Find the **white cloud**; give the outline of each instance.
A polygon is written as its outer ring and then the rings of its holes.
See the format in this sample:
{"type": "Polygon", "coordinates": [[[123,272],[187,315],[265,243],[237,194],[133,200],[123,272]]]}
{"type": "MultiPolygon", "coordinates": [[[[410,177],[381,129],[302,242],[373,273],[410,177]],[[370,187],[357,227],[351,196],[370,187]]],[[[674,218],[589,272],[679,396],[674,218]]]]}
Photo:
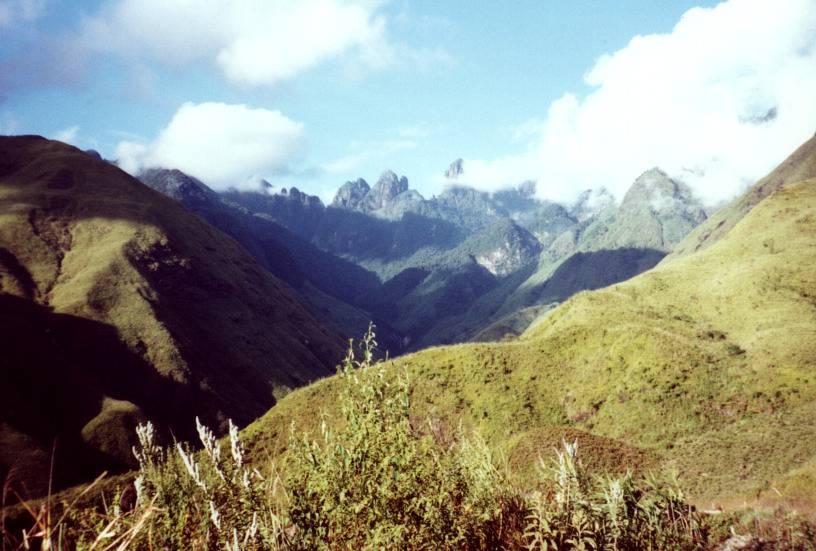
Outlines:
{"type": "Polygon", "coordinates": [[[84,21],[81,41],[89,50],[115,53],[136,61],[154,61],[175,66],[203,60],[214,63],[230,81],[243,86],[275,85],[327,60],[345,55],[351,55],[356,63],[377,68],[390,64],[394,49],[386,38],[386,18],[381,12],[381,2],[373,0],[108,0],[99,14],[84,21]]]}
{"type": "Polygon", "coordinates": [[[72,126],[59,131],[54,134],[54,139],[65,143],[74,144],[79,130],[79,126],[72,126]]]}
{"type": "Polygon", "coordinates": [[[395,152],[413,149],[417,147],[417,142],[413,139],[405,137],[376,141],[368,141],[362,142],[354,141],[349,144],[350,153],[332,161],[323,164],[319,167],[322,172],[329,174],[344,174],[349,177],[354,177],[353,172],[366,162],[384,159],[388,155],[395,152]]]}
{"type": "Polygon", "coordinates": [[[642,171],[656,165],[687,182],[709,203],[730,198],[770,170],[816,130],[816,3],[812,0],[730,0],[710,9],[695,8],[687,12],[669,34],[636,36],[625,48],[599,58],[584,78],[594,89],[582,99],[569,93],[552,103],[537,132],[525,125],[522,132],[532,135],[528,149],[515,155],[491,160],[465,160],[465,181],[482,189],[494,189],[529,179],[539,180],[539,193],[550,199],[569,201],[582,189],[605,186],[619,198],[642,171]]]}
{"type": "Polygon", "coordinates": [[[46,6],[46,0],[0,0],[0,27],[4,27],[21,22],[27,22],[35,20],[44,14],[46,6]]]}
{"type": "Polygon", "coordinates": [[[170,122],[152,143],[124,141],[117,146],[115,154],[122,168],[133,174],[150,167],[176,168],[200,179],[216,189],[241,186],[256,176],[273,176],[288,172],[290,163],[299,157],[304,138],[303,125],[284,116],[280,112],[219,103],[185,103],[175,114],[170,122]]]}

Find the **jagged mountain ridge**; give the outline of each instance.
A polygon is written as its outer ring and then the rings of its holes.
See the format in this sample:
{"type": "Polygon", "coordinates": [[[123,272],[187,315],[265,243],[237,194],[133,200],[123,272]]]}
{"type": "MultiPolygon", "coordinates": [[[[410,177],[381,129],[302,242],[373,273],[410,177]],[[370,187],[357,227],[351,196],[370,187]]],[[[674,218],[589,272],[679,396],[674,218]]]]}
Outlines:
{"type": "Polygon", "coordinates": [[[316,197],[306,201],[300,192],[283,194],[229,192],[226,197],[261,215],[274,219],[321,248],[377,273],[384,282],[406,270],[421,270],[429,282],[419,281],[392,305],[378,297],[377,303],[397,317],[393,322],[415,346],[467,340],[488,325],[515,312],[552,301],[560,302],[579,289],[601,287],[625,279],[655,265],[684,235],[705,218],[705,211],[686,186],[654,168],[638,178],[619,206],[603,188],[583,193],[574,205],[566,206],[537,199],[533,181],[495,193],[481,192],[458,182],[465,179],[461,164],[453,163],[449,171],[453,183],[439,195],[428,199],[410,188],[407,178],[386,170],[373,187],[362,178],[343,184],[327,208],[316,197]],[[622,254],[584,256],[572,264],[581,269],[583,287],[558,283],[546,284],[562,263],[575,254],[620,249],[622,254]],[[451,285],[464,285],[469,276],[474,278],[470,290],[453,309],[438,297],[458,295],[426,291],[441,286],[449,273],[451,285]],[[486,282],[482,273],[471,266],[474,262],[487,270],[494,280],[486,282]]]}

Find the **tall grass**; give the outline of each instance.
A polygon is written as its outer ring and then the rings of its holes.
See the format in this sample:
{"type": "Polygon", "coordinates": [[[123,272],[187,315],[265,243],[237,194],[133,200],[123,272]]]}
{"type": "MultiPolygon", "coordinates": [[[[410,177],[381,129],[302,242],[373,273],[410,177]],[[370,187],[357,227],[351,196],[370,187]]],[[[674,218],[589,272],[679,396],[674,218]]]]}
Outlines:
{"type": "Polygon", "coordinates": [[[550,482],[546,491],[533,494],[529,500],[531,512],[525,534],[530,550],[566,549],[643,549],[650,550],[673,549],[705,549],[708,542],[708,529],[702,516],[687,502],[675,478],[664,481],[652,476],[637,481],[630,473],[617,478],[590,478],[582,468],[576,443],[564,443],[563,451],[558,451],[553,465],[542,465],[545,480],[550,482]]]}

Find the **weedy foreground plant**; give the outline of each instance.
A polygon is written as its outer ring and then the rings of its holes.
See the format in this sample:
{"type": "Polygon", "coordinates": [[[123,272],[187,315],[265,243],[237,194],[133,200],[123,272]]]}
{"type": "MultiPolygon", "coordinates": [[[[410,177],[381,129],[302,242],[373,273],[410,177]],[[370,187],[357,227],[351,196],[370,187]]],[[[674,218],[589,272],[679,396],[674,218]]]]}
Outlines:
{"type": "Polygon", "coordinates": [[[531,508],[530,521],[525,532],[529,549],[537,550],[562,549],[705,549],[708,542],[708,528],[702,516],[687,502],[674,477],[664,482],[653,476],[637,482],[630,473],[618,478],[589,478],[582,468],[575,443],[565,443],[552,466],[541,465],[552,484],[546,493],[536,492],[529,500],[531,508]]]}
{"type": "Polygon", "coordinates": [[[446,436],[430,423],[414,420],[410,414],[411,387],[404,372],[391,372],[388,363],[375,361],[376,339],[371,329],[361,342],[359,358],[352,345],[339,371],[341,419],[334,423],[324,417],[318,438],[290,431],[289,450],[280,468],[265,475],[248,465],[236,427],[230,422],[228,437],[220,441],[196,419],[202,450],[197,453],[181,443],[171,447],[157,446],[151,424],[138,427],[139,446],[133,451],[141,466],[131,488],[113,497],[114,506],[65,510],[59,531],[30,531],[20,546],[24,548],[286,550],[337,549],[522,549],[539,550],[708,549],[712,543],[709,524],[686,500],[675,479],[635,478],[629,474],[616,478],[592,477],[583,470],[576,444],[565,443],[551,464],[541,460],[541,481],[536,491],[523,493],[513,488],[483,440],[460,429],[452,436],[446,436]]]}

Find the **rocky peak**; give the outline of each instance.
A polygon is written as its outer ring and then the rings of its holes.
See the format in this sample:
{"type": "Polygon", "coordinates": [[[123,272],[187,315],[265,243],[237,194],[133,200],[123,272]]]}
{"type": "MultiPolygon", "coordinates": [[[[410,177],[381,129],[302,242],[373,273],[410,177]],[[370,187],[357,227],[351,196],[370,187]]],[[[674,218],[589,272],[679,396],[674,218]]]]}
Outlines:
{"type": "Polygon", "coordinates": [[[598,215],[603,212],[615,206],[615,199],[607,189],[602,187],[597,189],[590,189],[583,191],[570,209],[569,213],[577,220],[581,222],[598,215]]]}
{"type": "Polygon", "coordinates": [[[621,210],[642,209],[648,209],[658,215],[669,215],[687,212],[693,215],[699,210],[702,215],[701,222],[705,217],[703,208],[687,185],[671,178],[662,170],[656,167],[645,172],[637,178],[626,194],[621,204],[621,210]]]}
{"type": "Polygon", "coordinates": [[[463,159],[459,158],[450,164],[449,168],[445,171],[444,175],[446,179],[452,180],[456,180],[460,178],[464,173],[463,166],[463,159]]]}
{"type": "Polygon", "coordinates": [[[348,181],[339,188],[331,204],[334,207],[355,210],[360,210],[363,205],[366,198],[370,191],[370,186],[364,179],[360,178],[354,181],[348,181]]]}
{"type": "Polygon", "coordinates": [[[371,201],[371,208],[375,210],[379,209],[389,204],[400,194],[408,190],[408,181],[405,176],[399,177],[391,170],[386,170],[380,177],[370,193],[371,201]]]}
{"type": "Polygon", "coordinates": [[[281,191],[281,195],[288,197],[289,201],[309,207],[322,207],[323,204],[319,197],[310,195],[300,191],[299,189],[293,186],[287,191],[285,187],[281,191]]]}
{"type": "Polygon", "coordinates": [[[93,149],[88,149],[84,151],[87,155],[88,155],[97,160],[103,160],[102,156],[101,155],[97,150],[93,149]]]}
{"type": "Polygon", "coordinates": [[[138,179],[148,186],[162,193],[179,201],[188,202],[192,200],[204,200],[217,194],[199,180],[176,169],[151,168],[143,171],[138,175],[138,179]]]}
{"type": "MultiPolygon", "coordinates": [[[[632,247],[649,248],[664,251],[669,251],[694,228],[706,219],[705,210],[687,185],[670,177],[657,167],[643,173],[633,184],[627,192],[605,231],[596,233],[603,236],[597,247],[632,247]]],[[[592,231],[588,229],[583,234],[592,235],[592,231]]]]}

